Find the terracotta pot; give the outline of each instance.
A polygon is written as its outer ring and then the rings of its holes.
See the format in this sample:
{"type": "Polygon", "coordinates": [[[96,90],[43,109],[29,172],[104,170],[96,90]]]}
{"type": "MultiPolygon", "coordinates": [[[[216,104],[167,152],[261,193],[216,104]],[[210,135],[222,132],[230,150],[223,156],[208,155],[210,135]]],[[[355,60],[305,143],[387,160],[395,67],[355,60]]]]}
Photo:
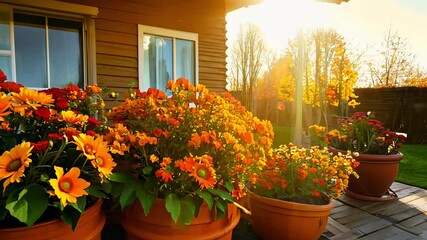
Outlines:
{"type": "Polygon", "coordinates": [[[101,210],[102,200],[98,200],[96,204],[88,208],[81,216],[75,231],[72,231],[71,227],[58,218],[54,220],[33,225],[32,227],[24,227],[5,229],[0,229],[0,238],[10,240],[20,240],[24,239],[39,240],[54,240],[58,239],[65,240],[101,240],[101,232],[105,222],[105,215],[101,210]]]}
{"type": "Polygon", "coordinates": [[[156,200],[147,217],[145,215],[138,199],[135,203],[124,210],[122,221],[122,225],[127,235],[127,240],[136,239],[161,239],[176,240],[180,239],[185,240],[194,239],[212,239],[231,240],[232,235],[232,231],[238,223],[240,219],[240,213],[236,206],[232,204],[228,204],[228,209],[226,214],[219,220],[215,220],[215,214],[209,210],[207,204],[203,203],[200,209],[198,217],[193,219],[189,226],[183,226],[174,222],[165,207],[165,203],[163,199],[156,199],[156,200]]]}
{"type": "MultiPolygon", "coordinates": [[[[352,197],[364,200],[381,201],[381,197],[385,195],[398,174],[398,169],[400,160],[403,159],[403,154],[400,153],[396,154],[387,155],[375,154],[359,154],[359,156],[355,158],[360,164],[355,170],[359,176],[359,178],[351,176],[349,180],[349,184],[345,192],[352,197]]],[[[333,153],[344,152],[340,150],[330,148],[333,153]]]]}
{"type": "Polygon", "coordinates": [[[249,193],[249,202],[252,215],[251,217],[254,230],[258,235],[264,239],[287,239],[291,240],[295,239],[302,240],[317,240],[321,235],[327,225],[328,219],[330,212],[333,207],[333,203],[331,199],[328,199],[328,204],[324,205],[320,205],[304,204],[263,197],[253,193],[249,193]]]}

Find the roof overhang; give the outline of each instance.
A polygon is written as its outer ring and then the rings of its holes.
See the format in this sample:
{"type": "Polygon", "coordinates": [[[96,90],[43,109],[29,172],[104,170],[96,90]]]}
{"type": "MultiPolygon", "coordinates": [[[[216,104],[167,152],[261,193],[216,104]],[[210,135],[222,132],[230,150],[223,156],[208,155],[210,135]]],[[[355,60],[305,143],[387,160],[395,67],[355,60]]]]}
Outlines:
{"type": "Polygon", "coordinates": [[[263,0],[225,0],[226,7],[226,11],[227,13],[243,7],[247,7],[248,6],[257,4],[263,2],[263,0]]]}
{"type": "MultiPolygon", "coordinates": [[[[227,13],[243,7],[247,7],[248,6],[257,4],[263,2],[263,0],[225,0],[226,7],[226,11],[227,13]]],[[[350,0],[317,0],[315,1],[323,2],[340,4],[343,2],[347,2],[350,0]]],[[[295,0],[297,1],[299,0],[295,0]]]]}

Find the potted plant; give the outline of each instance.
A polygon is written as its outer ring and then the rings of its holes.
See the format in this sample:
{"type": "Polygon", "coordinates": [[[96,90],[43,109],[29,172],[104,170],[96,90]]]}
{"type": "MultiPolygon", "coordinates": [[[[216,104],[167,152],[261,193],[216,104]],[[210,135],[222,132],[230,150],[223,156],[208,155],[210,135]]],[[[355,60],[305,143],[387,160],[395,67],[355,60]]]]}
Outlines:
{"type": "Polygon", "coordinates": [[[328,217],[333,206],[331,198],[338,197],[346,186],[351,175],[357,176],[353,169],[359,164],[350,154],[342,154],[334,155],[325,148],[314,146],[310,148],[304,148],[289,144],[280,146],[274,150],[273,156],[262,170],[252,176],[249,187],[249,207],[252,213],[251,219],[255,232],[264,239],[292,239],[317,240],[323,232],[328,222],[328,217]]]}
{"type": "Polygon", "coordinates": [[[359,179],[351,178],[348,188],[345,191],[349,196],[363,200],[382,201],[394,199],[398,196],[387,194],[389,188],[397,176],[399,163],[403,156],[398,150],[402,146],[406,139],[405,135],[390,131],[384,128],[382,122],[376,119],[374,113],[370,112],[356,112],[349,118],[342,118],[338,119],[338,128],[326,132],[326,129],[318,126],[310,126],[311,130],[317,138],[329,146],[331,151],[335,152],[342,151],[350,151],[354,153],[356,159],[361,163],[358,169],[359,179]]]}
{"type": "Polygon", "coordinates": [[[271,149],[273,137],[272,126],[268,121],[262,121],[255,117],[227,92],[221,96],[209,91],[202,85],[193,86],[185,78],[174,81],[168,81],[168,93],[153,88],[145,92],[134,91],[124,103],[112,109],[107,116],[112,118],[116,124],[106,136],[118,165],[118,170],[112,175],[111,180],[114,184],[113,195],[120,196],[119,201],[125,210],[122,224],[130,239],[175,237],[174,239],[193,237],[197,239],[231,239],[232,231],[239,221],[240,213],[232,203],[245,192],[241,180],[246,179],[251,169],[263,166],[271,149]],[[208,230],[208,226],[213,226],[214,230],[208,230]]]}
{"type": "Polygon", "coordinates": [[[100,199],[104,196],[101,183],[107,179],[115,165],[108,149],[107,143],[99,133],[103,131],[101,122],[89,115],[102,112],[103,104],[99,87],[95,85],[88,86],[86,90],[82,90],[76,86],[70,85],[64,88],[53,88],[41,91],[26,88],[14,82],[5,82],[6,77],[0,73],[0,235],[6,239],[21,239],[30,237],[32,239],[75,239],[81,237],[88,239],[99,238],[105,219],[100,210],[101,203],[100,199]]]}

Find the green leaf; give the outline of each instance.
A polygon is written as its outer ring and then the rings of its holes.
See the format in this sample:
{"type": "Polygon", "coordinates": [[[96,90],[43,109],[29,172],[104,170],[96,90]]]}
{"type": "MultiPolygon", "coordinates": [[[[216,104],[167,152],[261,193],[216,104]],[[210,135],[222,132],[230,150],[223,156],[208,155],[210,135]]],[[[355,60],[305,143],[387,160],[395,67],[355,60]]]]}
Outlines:
{"type": "Polygon", "coordinates": [[[48,194],[42,186],[38,185],[30,185],[21,190],[14,191],[8,198],[6,203],[6,207],[9,211],[11,215],[28,226],[32,226],[40,217],[44,212],[48,206],[48,194]]]}
{"type": "Polygon", "coordinates": [[[146,216],[148,215],[151,208],[155,201],[156,197],[153,193],[150,193],[144,190],[140,190],[136,192],[137,195],[142,207],[143,207],[145,215],[146,216]]]}
{"type": "Polygon", "coordinates": [[[181,213],[181,203],[179,198],[178,195],[174,194],[168,194],[165,199],[165,205],[167,210],[171,215],[171,216],[175,223],[177,222],[179,217],[181,213]]]}
{"type": "Polygon", "coordinates": [[[72,207],[65,207],[63,211],[61,213],[61,218],[64,222],[70,226],[71,226],[72,230],[74,231],[80,218],[81,214],[79,211],[72,207]]]}
{"type": "Polygon", "coordinates": [[[124,172],[118,172],[110,175],[109,179],[111,180],[109,181],[125,183],[132,182],[136,180],[134,176],[132,174],[124,172]]]}
{"type": "Polygon", "coordinates": [[[82,196],[82,197],[77,198],[77,202],[75,203],[70,203],[69,205],[71,206],[81,213],[83,213],[85,209],[86,205],[86,196],[82,196]]]}
{"type": "Polygon", "coordinates": [[[135,202],[136,198],[135,190],[133,186],[131,185],[127,185],[129,186],[124,186],[123,191],[122,191],[119,199],[122,210],[128,206],[135,202]]]}
{"type": "Polygon", "coordinates": [[[197,217],[199,213],[200,208],[204,201],[202,198],[197,195],[195,195],[193,199],[195,207],[195,212],[194,216],[197,217]]]}
{"type": "Polygon", "coordinates": [[[153,167],[151,166],[147,166],[143,168],[143,174],[146,175],[150,175],[153,169],[153,167]]]}
{"type": "Polygon", "coordinates": [[[181,223],[185,225],[189,225],[194,217],[195,215],[195,207],[192,196],[188,195],[185,198],[181,199],[181,212],[180,217],[181,223]]]}
{"type": "Polygon", "coordinates": [[[217,212],[217,219],[221,219],[225,214],[227,210],[227,203],[226,201],[222,199],[218,199],[216,202],[217,212]]]}
{"type": "Polygon", "coordinates": [[[232,196],[232,195],[227,192],[223,190],[219,190],[217,191],[219,196],[223,198],[225,200],[227,200],[231,202],[234,202],[234,200],[232,196]]]}
{"type": "Polygon", "coordinates": [[[229,192],[232,192],[234,189],[234,187],[231,181],[226,181],[225,184],[225,186],[229,192]]]}
{"type": "Polygon", "coordinates": [[[90,185],[89,187],[85,189],[88,193],[89,195],[94,196],[98,198],[104,198],[106,197],[106,193],[105,193],[103,188],[100,186],[94,185],[90,185]]]}
{"type": "Polygon", "coordinates": [[[210,193],[204,190],[202,191],[198,191],[196,192],[200,197],[204,199],[208,205],[209,210],[212,210],[213,204],[213,199],[210,193]]]}

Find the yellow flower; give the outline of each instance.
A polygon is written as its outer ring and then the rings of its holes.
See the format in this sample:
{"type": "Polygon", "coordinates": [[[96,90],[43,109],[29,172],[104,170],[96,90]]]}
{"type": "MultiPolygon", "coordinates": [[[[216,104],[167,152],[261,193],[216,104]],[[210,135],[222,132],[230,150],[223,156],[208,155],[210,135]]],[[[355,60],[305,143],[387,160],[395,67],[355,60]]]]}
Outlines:
{"type": "Polygon", "coordinates": [[[19,93],[16,93],[12,92],[13,98],[14,103],[12,104],[14,108],[14,110],[20,114],[21,116],[25,116],[26,114],[26,110],[30,108],[33,110],[35,110],[43,105],[52,105],[54,101],[54,100],[51,95],[47,95],[46,93],[31,89],[21,87],[19,93]]]}
{"type": "Polygon", "coordinates": [[[66,122],[71,124],[75,124],[82,125],[88,121],[89,117],[88,115],[78,114],[77,114],[73,111],[69,110],[67,111],[62,111],[60,116],[60,120],[62,120],[66,122]]]}
{"type": "Polygon", "coordinates": [[[64,208],[67,204],[67,202],[72,203],[77,203],[77,198],[88,194],[84,189],[90,186],[90,183],[83,179],[79,178],[80,173],[80,169],[76,167],[71,168],[69,172],[64,175],[64,171],[62,167],[55,166],[54,168],[57,179],[50,179],[49,182],[54,190],[54,194],[59,198],[64,208]]]}
{"type": "Polygon", "coordinates": [[[22,176],[24,176],[25,167],[29,167],[29,164],[33,161],[29,158],[31,155],[31,151],[33,148],[29,142],[22,142],[21,144],[16,146],[9,151],[5,151],[0,158],[0,180],[6,179],[3,184],[3,190],[5,190],[7,186],[11,183],[16,182],[20,182],[22,176]]]}
{"type": "Polygon", "coordinates": [[[80,136],[73,136],[75,143],[77,146],[77,150],[82,151],[87,158],[89,159],[93,159],[97,158],[95,156],[99,148],[107,148],[107,143],[103,141],[102,137],[95,138],[92,136],[87,135],[83,133],[82,133],[78,135],[80,136]]]}
{"type": "Polygon", "coordinates": [[[360,105],[360,103],[355,101],[353,98],[352,100],[348,102],[348,106],[352,107],[353,108],[354,108],[358,105],[360,105]]]}

